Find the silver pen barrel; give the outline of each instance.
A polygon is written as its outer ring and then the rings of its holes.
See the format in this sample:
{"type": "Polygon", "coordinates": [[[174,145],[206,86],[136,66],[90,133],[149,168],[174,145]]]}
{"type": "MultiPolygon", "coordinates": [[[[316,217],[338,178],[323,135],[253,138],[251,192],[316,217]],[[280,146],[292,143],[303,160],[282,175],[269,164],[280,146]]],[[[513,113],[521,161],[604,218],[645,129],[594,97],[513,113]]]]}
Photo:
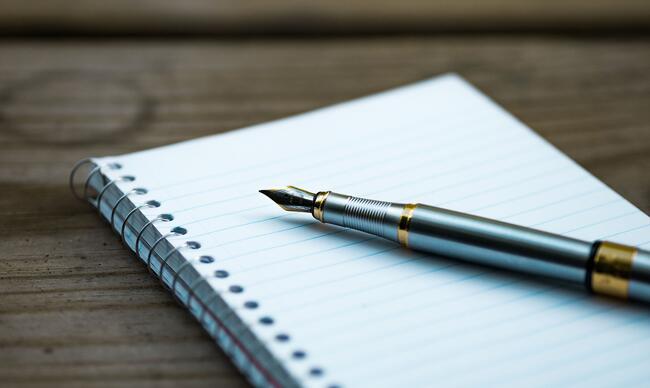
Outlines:
{"type": "Polygon", "coordinates": [[[583,285],[590,290],[601,294],[650,302],[650,252],[610,242],[588,242],[502,222],[435,207],[419,204],[403,204],[377,201],[329,192],[319,192],[314,196],[312,213],[315,218],[323,222],[358,230],[392,240],[412,249],[461,260],[529,274],[544,276],[583,285]]]}

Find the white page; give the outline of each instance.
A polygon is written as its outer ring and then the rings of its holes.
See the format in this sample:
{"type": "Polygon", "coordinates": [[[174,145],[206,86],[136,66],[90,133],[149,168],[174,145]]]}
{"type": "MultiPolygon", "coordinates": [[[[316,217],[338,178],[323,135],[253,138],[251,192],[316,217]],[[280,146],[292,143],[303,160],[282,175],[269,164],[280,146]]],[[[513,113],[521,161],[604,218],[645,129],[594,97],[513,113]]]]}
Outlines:
{"type": "Polygon", "coordinates": [[[123,191],[144,186],[150,192],[137,200],[157,199],[163,206],[144,210],[149,219],[161,213],[174,214],[174,222],[154,224],[163,234],[176,225],[188,228],[188,235],[170,239],[179,245],[188,239],[201,242],[200,254],[214,255],[216,263],[194,265],[223,295],[300,383],[309,386],[368,386],[583,385],[614,386],[646,382],[650,376],[650,314],[640,307],[588,295],[582,290],[415,253],[364,234],[318,224],[306,214],[285,213],[256,190],[292,184],[313,191],[327,190],[388,201],[427,203],[589,240],[601,238],[650,248],[650,222],[649,218],[462,80],[452,74],[352,102],[247,129],[105,160],[120,162],[125,168],[108,176],[135,175],[135,182],[117,184],[123,191]],[[257,310],[241,309],[243,302],[253,300],[261,305],[257,310]],[[290,354],[298,349],[307,353],[303,360],[294,360],[290,354]],[[288,343],[274,340],[278,332],[290,335],[288,343]],[[244,286],[244,293],[228,292],[231,285],[244,286]],[[215,278],[215,270],[228,271],[228,278],[215,278]],[[261,325],[260,317],[272,317],[273,325],[261,325]],[[320,377],[309,374],[312,368],[323,369],[320,377]]]}

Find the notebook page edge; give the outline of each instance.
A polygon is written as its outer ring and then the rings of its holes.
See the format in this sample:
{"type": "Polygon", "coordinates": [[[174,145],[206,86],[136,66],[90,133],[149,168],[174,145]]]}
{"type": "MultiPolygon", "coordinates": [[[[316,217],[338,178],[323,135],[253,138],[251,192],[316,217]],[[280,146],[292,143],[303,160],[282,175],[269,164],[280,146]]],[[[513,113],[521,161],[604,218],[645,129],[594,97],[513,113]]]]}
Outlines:
{"type": "Polygon", "coordinates": [[[645,212],[635,204],[631,202],[616,190],[596,176],[590,171],[574,159],[565,153],[549,140],[543,136],[533,128],[493,99],[476,86],[460,76],[456,78],[466,86],[474,90],[483,100],[494,108],[501,112],[504,116],[508,116],[512,120],[518,123],[530,133],[548,146],[556,151],[557,155],[563,158],[585,173],[592,177],[605,187],[613,192],[621,199],[627,202],[641,213],[650,219],[650,215],[645,212]]]}
{"type": "Polygon", "coordinates": [[[114,155],[109,155],[105,158],[116,158],[161,151],[175,147],[189,146],[207,141],[219,139],[220,140],[247,135],[251,132],[263,130],[269,130],[269,127],[284,127],[289,126],[297,121],[337,111],[338,112],[342,108],[347,110],[356,109],[361,105],[388,97],[394,98],[401,93],[408,93],[412,91],[436,86],[435,83],[446,82],[459,82],[465,85],[472,85],[455,72],[447,72],[426,79],[390,88],[377,92],[335,103],[319,107],[285,117],[263,122],[253,124],[238,128],[229,129],[224,132],[208,135],[173,143],[127,153],[114,155]]]}

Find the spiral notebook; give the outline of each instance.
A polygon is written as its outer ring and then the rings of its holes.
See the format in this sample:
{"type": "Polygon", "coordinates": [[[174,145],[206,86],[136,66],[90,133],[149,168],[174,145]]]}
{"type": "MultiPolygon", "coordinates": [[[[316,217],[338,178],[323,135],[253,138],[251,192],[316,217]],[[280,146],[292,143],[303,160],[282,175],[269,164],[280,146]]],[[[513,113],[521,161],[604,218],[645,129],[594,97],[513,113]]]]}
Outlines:
{"type": "Polygon", "coordinates": [[[124,242],[196,318],[255,386],[363,387],[494,386],[629,386],[650,382],[650,312],[641,306],[593,296],[562,284],[420,254],[364,234],[319,224],[304,214],[285,213],[256,190],[290,184],[314,191],[328,190],[389,201],[427,203],[588,240],[604,238],[650,249],[650,218],[456,75],[444,76],[286,119],[231,132],[131,154],[90,159],[85,194],[124,242]]]}

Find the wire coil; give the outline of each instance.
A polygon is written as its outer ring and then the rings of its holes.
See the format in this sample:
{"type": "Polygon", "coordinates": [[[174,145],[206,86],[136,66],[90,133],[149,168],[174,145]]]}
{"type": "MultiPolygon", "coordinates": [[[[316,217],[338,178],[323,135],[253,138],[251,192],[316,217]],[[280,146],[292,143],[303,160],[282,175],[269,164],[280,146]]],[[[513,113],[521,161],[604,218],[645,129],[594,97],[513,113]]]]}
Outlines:
{"type": "MultiPolygon", "coordinates": [[[[121,226],[116,225],[116,219],[118,215],[118,209],[130,196],[148,194],[148,189],[139,187],[131,189],[120,195],[113,205],[109,208],[109,216],[105,217],[110,224],[112,229],[118,233],[123,243],[146,263],[147,268],[160,279],[164,287],[171,289],[177,299],[181,303],[189,305],[194,297],[201,306],[202,316],[206,313],[210,313],[208,307],[197,297],[193,289],[206,280],[202,277],[198,277],[190,286],[180,277],[181,273],[191,267],[191,261],[187,260],[175,272],[168,262],[173,254],[185,248],[196,249],[200,248],[200,243],[193,241],[186,241],[183,245],[173,248],[161,258],[159,270],[156,274],[153,270],[152,258],[158,245],[174,236],[181,236],[187,234],[187,229],[179,226],[173,228],[167,233],[156,239],[150,247],[145,260],[140,247],[144,241],[143,236],[145,231],[156,222],[170,222],[174,220],[173,215],[164,213],[159,215],[148,221],[137,232],[129,222],[139,211],[148,208],[156,208],[161,206],[160,202],[152,199],[131,208],[123,218],[121,226]],[[188,291],[188,298],[182,302],[177,296],[176,286],[180,279],[188,291]],[[171,286],[167,286],[163,281],[162,276],[165,269],[173,272],[171,286]],[[128,244],[126,234],[128,226],[137,236],[133,247],[128,244]]],[[[91,157],[78,161],[72,168],[69,177],[69,187],[74,197],[78,199],[89,203],[96,208],[101,215],[102,206],[104,202],[103,198],[110,188],[121,182],[134,182],[136,177],[129,175],[124,175],[118,178],[109,180],[98,190],[95,198],[90,197],[91,182],[105,167],[115,171],[122,168],[121,163],[113,163],[97,164],[91,157]],[[83,182],[83,189],[80,195],[75,187],[75,179],[78,172],[87,164],[90,168],[83,182]]]]}
{"type": "MultiPolygon", "coordinates": [[[[224,323],[232,314],[236,314],[236,308],[227,309],[221,318],[208,307],[218,302],[222,292],[243,293],[243,287],[233,284],[225,290],[219,291],[211,286],[214,291],[205,301],[195,292],[201,284],[205,283],[209,280],[197,271],[198,277],[189,284],[181,275],[194,266],[198,259],[186,258],[175,270],[170,263],[170,259],[184,249],[197,250],[201,248],[201,244],[196,241],[188,240],[168,250],[162,257],[155,250],[164,242],[169,242],[169,238],[186,235],[188,231],[184,227],[178,226],[171,228],[169,232],[163,234],[150,245],[144,237],[144,232],[157,222],[170,222],[174,220],[173,214],[163,213],[149,220],[138,230],[134,226],[132,220],[141,210],[161,207],[160,201],[151,199],[137,205],[131,197],[149,194],[149,190],[143,187],[132,188],[122,193],[112,205],[103,199],[112,187],[118,187],[118,183],[130,183],[137,179],[130,174],[107,180],[102,169],[118,170],[122,169],[121,163],[110,163],[98,164],[92,158],[81,160],[74,165],[69,176],[69,187],[74,197],[95,207],[102,218],[105,218],[113,230],[118,233],[122,242],[142,260],[150,272],[157,277],[164,287],[170,290],[175,299],[190,310],[227,353],[231,354],[237,365],[252,381],[259,381],[259,385],[282,386],[274,377],[239,340],[239,331],[233,332],[224,323]],[[80,195],[75,188],[75,175],[85,166],[90,166],[80,195]],[[101,178],[102,184],[94,198],[90,195],[94,178],[101,178]],[[133,205],[122,218],[118,209],[126,203],[133,205]],[[135,237],[134,246],[130,245],[127,239],[127,227],[135,237]],[[157,255],[160,267],[155,271],[152,259],[157,255]],[[182,284],[187,296],[182,299],[178,284],[182,284]],[[102,213],[103,202],[110,206],[108,213],[102,213]],[[165,271],[172,276],[170,281],[165,283],[165,271]],[[142,251],[141,245],[149,245],[148,250],[142,251]],[[192,302],[200,310],[192,311],[192,302]],[[116,222],[121,217],[122,225],[116,222]],[[242,355],[247,362],[242,361],[242,355]]],[[[210,256],[199,256],[198,261],[202,263],[211,263],[215,260],[210,256]]],[[[255,309],[259,304],[253,301],[244,302],[244,308],[255,309]]],[[[269,317],[261,317],[259,322],[269,322],[269,317]]],[[[226,271],[216,271],[216,278],[223,277],[218,274],[226,271]]]]}
{"type": "Polygon", "coordinates": [[[148,192],[146,189],[142,188],[135,188],[125,193],[120,197],[119,198],[113,206],[111,212],[110,220],[111,228],[115,231],[116,231],[114,221],[115,223],[115,217],[116,211],[123,200],[124,200],[128,197],[133,194],[142,195],[146,194],[148,192]]]}

